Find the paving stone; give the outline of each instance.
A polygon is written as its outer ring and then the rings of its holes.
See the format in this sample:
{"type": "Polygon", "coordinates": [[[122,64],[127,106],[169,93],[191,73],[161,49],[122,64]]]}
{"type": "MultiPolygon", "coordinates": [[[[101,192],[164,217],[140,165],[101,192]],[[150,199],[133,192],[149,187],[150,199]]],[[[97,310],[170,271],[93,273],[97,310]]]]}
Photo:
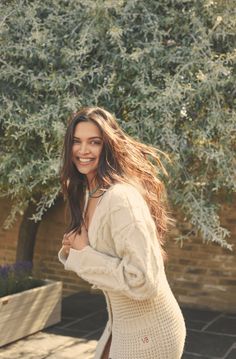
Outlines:
{"type": "Polygon", "coordinates": [[[95,350],[97,343],[97,341],[89,341],[83,340],[85,341],[75,342],[61,349],[61,350],[54,353],[49,354],[45,359],[76,359],[74,358],[92,359],[94,358],[95,350]]]}
{"type": "Polygon", "coordinates": [[[75,318],[73,317],[62,317],[62,320],[54,326],[56,327],[60,327],[60,328],[65,326],[65,325],[69,324],[73,321],[74,321],[75,318]]]}
{"type": "Polygon", "coordinates": [[[205,323],[210,322],[222,313],[215,311],[197,309],[189,308],[181,308],[185,319],[188,320],[195,320],[205,322],[205,323]]]}
{"type": "Polygon", "coordinates": [[[108,320],[107,311],[103,310],[96,313],[92,316],[90,316],[87,318],[82,319],[79,321],[67,327],[68,329],[75,330],[80,330],[82,329],[86,331],[92,331],[100,328],[103,326],[105,327],[107,320],[108,320]]]}
{"type": "Polygon", "coordinates": [[[222,358],[227,352],[229,348],[234,344],[235,338],[223,335],[214,334],[203,332],[188,330],[186,340],[185,351],[194,354],[198,354],[207,356],[211,357],[222,358]]]}
{"type": "Polygon", "coordinates": [[[202,330],[206,324],[206,323],[202,321],[194,320],[186,319],[185,317],[185,323],[187,328],[189,329],[202,330]]]}
{"type": "Polygon", "coordinates": [[[85,330],[81,329],[82,330],[76,329],[78,330],[74,330],[67,328],[50,328],[46,330],[43,331],[46,333],[47,333],[64,336],[67,337],[78,338],[82,338],[87,335],[88,335],[89,332],[85,330]]]}
{"type": "Polygon", "coordinates": [[[103,333],[104,329],[104,327],[100,328],[100,329],[96,331],[91,333],[90,331],[87,336],[86,334],[85,336],[83,337],[88,338],[92,340],[96,340],[98,341],[103,333]]]}
{"type": "Polygon", "coordinates": [[[98,310],[106,308],[106,305],[105,300],[103,295],[97,294],[91,294],[87,292],[80,292],[82,293],[77,293],[73,295],[63,298],[62,305],[62,317],[82,318],[94,312],[97,312],[98,310]]]}
{"type": "Polygon", "coordinates": [[[71,326],[63,327],[53,326],[43,330],[44,333],[49,333],[68,337],[77,338],[88,338],[92,340],[98,340],[101,336],[104,330],[105,326],[101,323],[97,322],[97,327],[93,326],[92,329],[89,330],[81,325],[81,329],[77,326],[73,326],[73,329],[71,326]]]}
{"type": "Polygon", "coordinates": [[[66,345],[70,345],[74,342],[70,337],[66,337],[40,332],[37,333],[20,340],[19,340],[14,343],[5,346],[0,349],[0,358],[5,359],[37,359],[45,358],[49,353],[60,350],[62,348],[66,345]]]}
{"type": "Polygon", "coordinates": [[[6,346],[0,350],[0,358],[3,359],[50,359],[57,359],[78,358],[89,359],[94,357],[95,349],[97,344],[97,340],[79,339],[74,339],[70,337],[64,338],[66,337],[53,334],[39,332],[24,339],[20,340],[13,344],[6,346]]]}
{"type": "Polygon", "coordinates": [[[236,357],[236,348],[234,349],[231,350],[231,351],[225,359],[235,359],[236,357]]]}
{"type": "Polygon", "coordinates": [[[221,333],[226,334],[235,335],[236,338],[236,318],[226,317],[224,316],[219,318],[208,327],[207,326],[206,331],[213,332],[221,333]]]}
{"type": "Polygon", "coordinates": [[[236,318],[236,312],[234,313],[224,313],[224,315],[225,317],[236,318]]]}
{"type": "Polygon", "coordinates": [[[184,353],[181,359],[210,359],[213,357],[198,355],[197,353],[196,355],[188,353],[184,353]]]}

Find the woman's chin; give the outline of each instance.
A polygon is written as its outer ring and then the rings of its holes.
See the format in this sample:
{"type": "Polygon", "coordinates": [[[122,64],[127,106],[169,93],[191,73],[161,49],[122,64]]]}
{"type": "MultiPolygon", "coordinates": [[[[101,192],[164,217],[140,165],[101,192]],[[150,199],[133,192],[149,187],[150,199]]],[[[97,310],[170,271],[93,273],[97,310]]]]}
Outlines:
{"type": "Polygon", "coordinates": [[[82,168],[84,167],[77,166],[77,170],[82,174],[83,174],[87,176],[92,176],[97,172],[96,169],[82,168]]]}

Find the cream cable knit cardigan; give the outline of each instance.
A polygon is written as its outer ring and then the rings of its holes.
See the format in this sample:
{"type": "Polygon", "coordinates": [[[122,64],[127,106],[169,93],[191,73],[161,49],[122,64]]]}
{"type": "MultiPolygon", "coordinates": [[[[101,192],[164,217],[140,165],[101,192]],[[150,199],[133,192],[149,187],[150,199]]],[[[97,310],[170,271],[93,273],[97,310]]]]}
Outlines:
{"type": "Polygon", "coordinates": [[[74,271],[79,276],[93,285],[93,288],[98,288],[102,290],[106,300],[109,320],[97,345],[96,352],[94,359],[101,359],[103,351],[112,332],[112,339],[109,358],[114,359],[180,359],[182,355],[186,333],[184,320],[180,309],[173,295],[166,278],[159,242],[156,237],[156,229],[147,204],[136,188],[128,184],[115,184],[108,189],[99,202],[95,211],[88,231],[89,245],[81,250],[71,249],[67,260],[59,251],[59,259],[64,265],[66,270],[74,271]]]}

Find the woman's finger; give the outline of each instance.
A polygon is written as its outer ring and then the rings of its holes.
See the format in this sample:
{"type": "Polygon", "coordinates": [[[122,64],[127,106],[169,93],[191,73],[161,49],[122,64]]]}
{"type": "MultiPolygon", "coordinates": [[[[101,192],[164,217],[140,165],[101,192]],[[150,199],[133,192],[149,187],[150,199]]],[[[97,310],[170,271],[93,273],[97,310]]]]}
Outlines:
{"type": "Polygon", "coordinates": [[[71,247],[72,244],[64,241],[62,241],[62,245],[64,246],[71,247]]]}
{"type": "Polygon", "coordinates": [[[64,246],[62,246],[63,252],[67,255],[68,255],[70,251],[70,247],[62,245],[64,246]]]}

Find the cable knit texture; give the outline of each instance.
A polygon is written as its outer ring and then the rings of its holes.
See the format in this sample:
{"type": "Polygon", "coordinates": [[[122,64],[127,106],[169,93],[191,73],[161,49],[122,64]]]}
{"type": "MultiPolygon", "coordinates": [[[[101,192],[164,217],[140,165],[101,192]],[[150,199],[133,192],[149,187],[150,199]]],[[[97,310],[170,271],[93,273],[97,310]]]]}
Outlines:
{"type": "Polygon", "coordinates": [[[80,251],[71,249],[67,259],[59,251],[59,259],[64,265],[66,270],[71,270],[97,288],[102,289],[106,300],[109,319],[97,346],[94,359],[101,359],[103,351],[112,332],[112,337],[109,358],[114,359],[180,359],[182,355],[186,332],[184,320],[180,309],[166,279],[159,243],[156,237],[156,228],[148,207],[145,201],[136,188],[128,184],[115,184],[108,189],[99,202],[95,211],[89,229],[89,245],[80,251]]]}

